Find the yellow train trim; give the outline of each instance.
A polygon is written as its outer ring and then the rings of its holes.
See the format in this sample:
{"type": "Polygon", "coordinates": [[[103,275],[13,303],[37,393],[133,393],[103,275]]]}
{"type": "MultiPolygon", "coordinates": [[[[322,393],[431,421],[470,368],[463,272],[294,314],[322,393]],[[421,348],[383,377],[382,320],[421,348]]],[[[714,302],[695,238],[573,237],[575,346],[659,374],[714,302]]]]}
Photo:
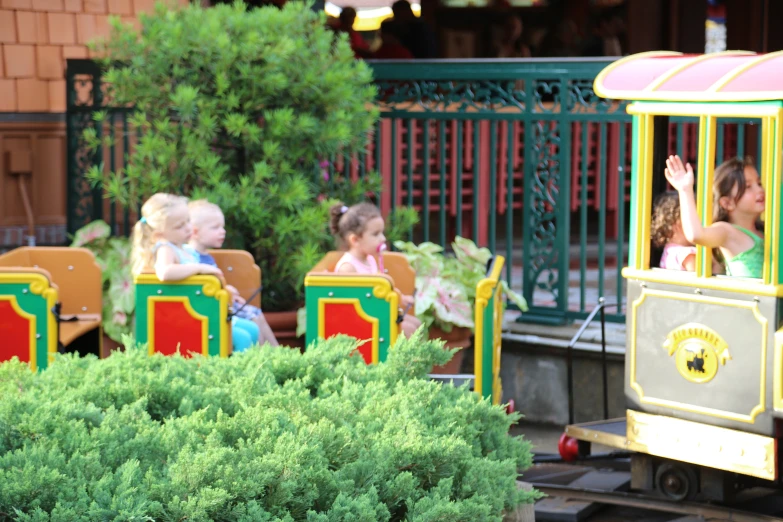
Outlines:
{"type": "Polygon", "coordinates": [[[616,419],[566,426],[566,434],[575,439],[678,461],[771,480],[777,480],[777,467],[775,459],[775,438],[664,416],[626,410],[626,432],[625,437],[596,429],[599,425],[623,420],[616,419]]]}
{"type": "Polygon", "coordinates": [[[783,285],[771,285],[763,284],[760,279],[752,279],[726,276],[714,277],[698,277],[693,273],[659,269],[641,270],[627,267],[622,269],[622,276],[627,279],[645,282],[677,285],[695,288],[758,296],[783,297],[783,285]]]}

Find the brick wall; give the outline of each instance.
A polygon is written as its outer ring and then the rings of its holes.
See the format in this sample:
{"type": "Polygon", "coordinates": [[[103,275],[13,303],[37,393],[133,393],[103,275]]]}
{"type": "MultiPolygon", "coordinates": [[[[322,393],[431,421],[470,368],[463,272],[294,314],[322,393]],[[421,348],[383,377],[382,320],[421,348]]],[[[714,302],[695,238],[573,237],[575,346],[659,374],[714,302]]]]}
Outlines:
{"type": "MultiPolygon", "coordinates": [[[[66,60],[70,58],[87,58],[92,57],[86,45],[92,39],[109,35],[109,15],[118,15],[124,21],[137,25],[139,13],[152,11],[155,0],[0,0],[0,112],[64,112],[66,108],[64,73],[66,60]]],[[[188,0],[179,0],[178,4],[185,4],[188,0]]]]}
{"type": "MultiPolygon", "coordinates": [[[[66,133],[65,122],[66,100],[65,69],[67,58],[93,58],[86,45],[91,40],[109,35],[109,15],[115,15],[137,27],[139,13],[152,11],[156,0],[0,0],[0,251],[26,244],[28,218],[21,197],[20,180],[24,182],[29,197],[37,244],[60,244],[66,241],[66,133]]],[[[169,0],[179,5],[186,5],[188,0],[169,0]]]]}

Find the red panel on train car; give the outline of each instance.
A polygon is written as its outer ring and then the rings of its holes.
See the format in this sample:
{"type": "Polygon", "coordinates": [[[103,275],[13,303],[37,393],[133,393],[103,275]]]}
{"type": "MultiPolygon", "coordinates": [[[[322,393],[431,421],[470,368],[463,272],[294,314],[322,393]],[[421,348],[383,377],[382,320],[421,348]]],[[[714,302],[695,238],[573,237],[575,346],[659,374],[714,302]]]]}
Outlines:
{"type": "Polygon", "coordinates": [[[151,305],[154,309],[154,351],[168,356],[177,353],[178,349],[184,357],[191,357],[193,353],[204,353],[203,322],[189,312],[184,302],[173,301],[169,302],[156,302],[151,305]]]}
{"type": "Polygon", "coordinates": [[[350,335],[360,340],[369,340],[360,344],[358,350],[367,364],[372,364],[372,351],[373,325],[358,314],[353,303],[326,303],[324,306],[324,339],[340,334],[350,335]]]}
{"type": "Polygon", "coordinates": [[[17,311],[10,300],[0,300],[0,339],[2,339],[0,350],[0,361],[9,360],[16,355],[22,362],[29,363],[30,359],[31,348],[30,343],[35,342],[34,335],[31,337],[32,320],[21,316],[17,311]]]}

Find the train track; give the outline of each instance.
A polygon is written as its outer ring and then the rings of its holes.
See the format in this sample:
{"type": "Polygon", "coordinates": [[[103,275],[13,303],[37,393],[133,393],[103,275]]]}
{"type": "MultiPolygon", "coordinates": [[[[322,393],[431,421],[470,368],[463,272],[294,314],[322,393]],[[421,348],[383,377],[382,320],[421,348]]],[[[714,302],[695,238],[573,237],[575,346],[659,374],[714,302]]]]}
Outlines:
{"type": "Polygon", "coordinates": [[[754,522],[781,521],[781,518],[754,512],[710,504],[682,501],[676,501],[653,497],[643,494],[582,488],[544,483],[531,482],[532,487],[550,497],[557,497],[580,501],[642,509],[652,511],[682,515],[699,516],[706,520],[720,520],[740,522],[754,522]]]}

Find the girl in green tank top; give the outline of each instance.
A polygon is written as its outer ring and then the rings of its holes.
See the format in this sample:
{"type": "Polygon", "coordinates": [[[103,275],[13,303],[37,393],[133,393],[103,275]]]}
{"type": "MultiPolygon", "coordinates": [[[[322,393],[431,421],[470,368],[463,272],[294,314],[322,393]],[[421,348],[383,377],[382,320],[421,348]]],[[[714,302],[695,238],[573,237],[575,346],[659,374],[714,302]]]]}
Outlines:
{"type": "Polygon", "coordinates": [[[727,161],[716,168],[713,189],[713,223],[707,227],[702,225],[697,213],[693,190],[694,177],[691,165],[684,166],[679,156],[670,156],[667,160],[666,179],[679,192],[683,230],[687,239],[695,244],[719,250],[725,264],[728,275],[736,277],[762,278],[764,255],[763,233],[760,219],[765,209],[765,194],[760,182],[759,175],[750,158],[735,158],[727,161]]]}

